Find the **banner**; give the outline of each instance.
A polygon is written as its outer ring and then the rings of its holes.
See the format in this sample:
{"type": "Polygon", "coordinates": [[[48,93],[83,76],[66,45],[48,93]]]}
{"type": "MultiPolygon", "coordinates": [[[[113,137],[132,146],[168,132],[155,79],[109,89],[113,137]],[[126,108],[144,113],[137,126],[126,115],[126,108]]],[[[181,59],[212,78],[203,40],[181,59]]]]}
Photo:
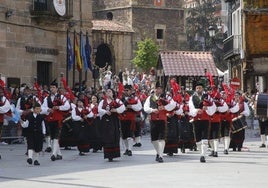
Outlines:
{"type": "Polygon", "coordinates": [[[84,68],[87,72],[88,68],[88,66],[87,61],[85,49],[84,40],[83,34],[81,31],[80,36],[80,44],[81,54],[80,54],[81,56],[82,64],[84,68]]]}
{"type": "Polygon", "coordinates": [[[86,35],[86,40],[85,49],[87,64],[88,68],[92,73],[93,71],[91,60],[91,46],[90,45],[88,33],[86,35]]]}
{"type": "Polygon", "coordinates": [[[73,50],[72,43],[71,45],[71,40],[69,36],[67,36],[67,51],[68,57],[67,61],[68,65],[68,69],[69,71],[72,67],[74,63],[73,50]]]}
{"type": "Polygon", "coordinates": [[[74,38],[75,40],[74,44],[75,43],[74,47],[76,60],[77,64],[77,70],[80,71],[82,70],[82,63],[80,53],[80,47],[79,47],[77,38],[76,33],[74,38]]]}

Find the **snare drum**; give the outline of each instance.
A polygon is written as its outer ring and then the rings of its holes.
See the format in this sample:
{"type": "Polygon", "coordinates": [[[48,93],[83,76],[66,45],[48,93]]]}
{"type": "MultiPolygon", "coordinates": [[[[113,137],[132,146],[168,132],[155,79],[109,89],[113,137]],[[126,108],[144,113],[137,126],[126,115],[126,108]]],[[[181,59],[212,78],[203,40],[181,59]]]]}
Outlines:
{"type": "Polygon", "coordinates": [[[246,128],[248,126],[244,124],[246,123],[243,123],[242,116],[238,116],[240,117],[233,118],[232,121],[232,133],[236,133],[246,128]]]}

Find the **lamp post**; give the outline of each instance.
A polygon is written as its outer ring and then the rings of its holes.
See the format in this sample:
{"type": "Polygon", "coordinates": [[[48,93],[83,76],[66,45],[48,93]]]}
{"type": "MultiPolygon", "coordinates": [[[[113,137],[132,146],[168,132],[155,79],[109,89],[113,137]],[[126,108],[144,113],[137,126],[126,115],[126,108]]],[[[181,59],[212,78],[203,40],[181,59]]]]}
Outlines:
{"type": "Polygon", "coordinates": [[[214,26],[209,26],[208,31],[209,31],[209,35],[210,37],[214,37],[215,35],[215,30],[216,30],[214,26]]]}

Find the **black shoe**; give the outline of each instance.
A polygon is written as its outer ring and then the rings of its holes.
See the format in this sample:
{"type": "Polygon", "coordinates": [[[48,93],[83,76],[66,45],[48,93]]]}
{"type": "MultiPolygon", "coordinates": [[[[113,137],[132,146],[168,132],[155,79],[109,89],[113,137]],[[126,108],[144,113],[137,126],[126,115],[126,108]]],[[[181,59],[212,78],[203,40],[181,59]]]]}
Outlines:
{"type": "Polygon", "coordinates": [[[52,150],[52,148],[51,147],[47,147],[45,150],[45,152],[46,152],[50,153],[52,150]]]}
{"type": "Polygon", "coordinates": [[[228,150],[226,150],[228,149],[224,150],[224,154],[228,155],[226,154],[228,154],[228,150]]]}
{"type": "MultiPolygon", "coordinates": [[[[181,148],[181,153],[185,153],[185,148],[181,148]]],[[[191,148],[190,150],[192,151],[194,149],[191,148]]]]}
{"type": "Polygon", "coordinates": [[[31,165],[33,161],[31,160],[33,159],[29,158],[27,159],[27,163],[31,165]]]}
{"type": "Polygon", "coordinates": [[[211,155],[210,153],[209,156],[214,156],[214,151],[211,151],[211,155]]]}
{"type": "Polygon", "coordinates": [[[201,156],[200,158],[200,162],[203,163],[207,162],[206,161],[204,156],[201,156]]]}
{"type": "Polygon", "coordinates": [[[84,156],[86,154],[82,152],[79,152],[80,157],[81,156],[84,156]]]}
{"type": "Polygon", "coordinates": [[[122,154],[124,155],[128,155],[129,150],[127,150],[122,154]]]}
{"type": "Polygon", "coordinates": [[[241,152],[241,148],[238,148],[238,151],[241,152]]]}
{"type": "Polygon", "coordinates": [[[63,149],[66,150],[71,150],[71,147],[67,146],[63,149]]]}
{"type": "Polygon", "coordinates": [[[34,165],[39,166],[40,164],[36,159],[34,162],[34,165]]]}
{"type": "Polygon", "coordinates": [[[236,148],[233,148],[233,151],[236,151],[236,148]]]}
{"type": "Polygon", "coordinates": [[[109,158],[109,162],[112,162],[113,160],[113,158],[109,158]]]}
{"type": "Polygon", "coordinates": [[[159,163],[163,163],[164,162],[162,157],[159,157],[158,161],[159,163]]]}
{"type": "Polygon", "coordinates": [[[159,161],[159,155],[157,153],[155,161],[159,161]]]}
{"type": "Polygon", "coordinates": [[[130,156],[132,156],[132,151],[130,150],[129,149],[127,155],[130,156]]]}
{"type": "Polygon", "coordinates": [[[136,143],[132,146],[135,147],[141,147],[143,145],[140,143],[136,143]]]}
{"type": "Polygon", "coordinates": [[[213,157],[218,157],[218,153],[216,152],[215,151],[213,157]]]}
{"type": "Polygon", "coordinates": [[[170,152],[166,155],[171,156],[173,156],[173,154],[174,153],[170,152]]]}
{"type": "Polygon", "coordinates": [[[56,160],[62,160],[62,156],[61,155],[57,155],[56,158],[56,160]]]}
{"type": "Polygon", "coordinates": [[[97,149],[93,149],[93,153],[97,153],[98,150],[97,149]]]}
{"type": "Polygon", "coordinates": [[[266,146],[267,145],[263,144],[259,147],[261,148],[265,148],[266,146]]]}
{"type": "Polygon", "coordinates": [[[55,155],[52,155],[51,157],[51,161],[55,161],[56,159],[55,155]]]}

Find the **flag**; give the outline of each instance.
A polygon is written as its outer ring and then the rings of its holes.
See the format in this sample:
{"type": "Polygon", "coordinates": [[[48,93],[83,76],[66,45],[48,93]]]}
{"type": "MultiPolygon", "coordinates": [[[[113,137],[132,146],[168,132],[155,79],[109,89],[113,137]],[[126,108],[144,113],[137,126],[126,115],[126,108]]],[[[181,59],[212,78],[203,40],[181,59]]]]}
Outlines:
{"type": "Polygon", "coordinates": [[[74,47],[75,55],[77,63],[77,70],[80,71],[82,70],[82,65],[80,53],[80,47],[79,47],[77,38],[76,33],[74,39],[75,39],[75,43],[74,47]]]}
{"type": "Polygon", "coordinates": [[[82,32],[80,34],[80,43],[81,55],[80,53],[81,57],[82,63],[85,70],[87,71],[88,67],[86,56],[85,47],[84,42],[84,38],[82,32]]]}
{"type": "Polygon", "coordinates": [[[89,41],[89,37],[87,33],[86,37],[86,41],[85,48],[86,57],[88,69],[92,72],[93,72],[93,70],[91,60],[91,47],[89,41]]]}
{"type": "Polygon", "coordinates": [[[74,63],[73,50],[72,43],[71,45],[71,40],[69,36],[67,36],[67,51],[68,57],[67,61],[68,65],[68,69],[69,71],[72,67],[74,63]]]}

